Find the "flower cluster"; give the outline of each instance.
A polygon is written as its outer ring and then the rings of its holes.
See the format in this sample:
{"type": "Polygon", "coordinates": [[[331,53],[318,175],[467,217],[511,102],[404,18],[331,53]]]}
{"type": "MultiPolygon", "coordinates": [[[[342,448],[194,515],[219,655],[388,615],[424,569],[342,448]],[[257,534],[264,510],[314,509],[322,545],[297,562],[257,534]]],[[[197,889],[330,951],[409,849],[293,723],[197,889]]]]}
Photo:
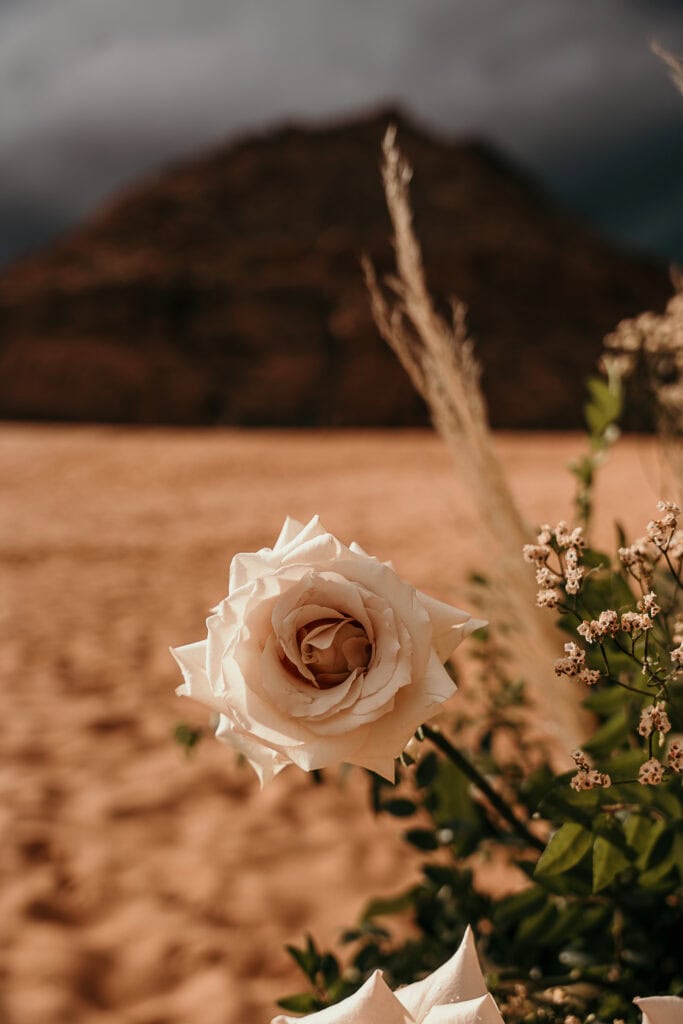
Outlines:
{"type": "Polygon", "coordinates": [[[648,523],[646,529],[646,538],[659,549],[667,549],[670,542],[676,531],[681,510],[679,506],[672,502],[666,501],[659,501],[657,506],[662,515],[648,523]]]}
{"type": "Polygon", "coordinates": [[[647,707],[642,710],[638,727],[638,731],[640,735],[647,738],[654,732],[659,734],[661,740],[664,735],[670,731],[671,726],[664,702],[659,701],[654,704],[647,707]]]}
{"type": "MultiPolygon", "coordinates": [[[[621,687],[627,692],[651,698],[645,707],[638,707],[637,734],[645,741],[642,762],[634,778],[616,781],[639,782],[644,786],[656,786],[683,771],[683,747],[677,739],[669,745],[667,756],[655,757],[655,736],[661,749],[673,727],[670,712],[683,671],[683,613],[675,614],[683,586],[683,530],[679,529],[682,509],[672,501],[658,501],[658,516],[648,523],[645,535],[629,546],[619,548],[620,560],[641,591],[637,599],[621,573],[615,572],[605,560],[579,581],[580,597],[572,603],[563,603],[563,593],[574,593],[576,581],[571,572],[582,572],[584,541],[580,530],[570,531],[565,522],[554,527],[542,526],[534,544],[524,548],[524,559],[536,566],[536,580],[542,589],[537,596],[537,604],[560,609],[567,618],[571,615],[577,619],[576,632],[584,645],[571,641],[564,644],[564,656],[555,660],[554,674],[591,686],[604,682],[621,687]],[[598,607],[608,592],[620,603],[580,619],[581,612],[598,607]],[[588,656],[594,647],[599,647],[600,668],[593,668],[588,656]],[[657,589],[652,585],[657,571],[657,589]]],[[[593,768],[580,750],[573,754],[577,769],[569,784],[576,791],[612,786],[611,775],[593,768]]],[[[606,707],[599,693],[593,707],[606,707]]]]}
{"type": "Polygon", "coordinates": [[[616,330],[604,339],[607,352],[603,358],[606,367],[623,378],[632,376],[638,367],[645,370],[646,378],[668,426],[675,430],[682,430],[683,423],[683,291],[679,291],[670,301],[664,313],[646,312],[633,319],[625,319],[617,326],[616,330]]]}
{"type": "Polygon", "coordinates": [[[536,580],[538,587],[537,606],[553,609],[560,605],[562,598],[561,585],[568,595],[575,595],[579,593],[586,569],[581,563],[582,552],[585,547],[585,540],[580,526],[570,530],[566,521],[561,521],[552,529],[549,524],[543,524],[540,528],[534,544],[528,544],[523,547],[523,556],[525,561],[536,566],[536,580]],[[556,563],[555,568],[548,563],[556,555],[556,563]]]}
{"type": "Polygon", "coordinates": [[[658,785],[662,782],[664,775],[664,767],[658,759],[652,757],[639,767],[638,782],[642,785],[648,785],[653,786],[658,785]]]}
{"type": "Polygon", "coordinates": [[[585,663],[586,652],[574,642],[569,642],[564,645],[566,656],[557,660],[554,665],[556,676],[564,675],[590,686],[595,685],[601,677],[601,673],[597,670],[588,668],[585,663]]]}
{"type": "Polygon", "coordinates": [[[588,644],[599,643],[610,637],[615,637],[621,628],[619,616],[615,610],[608,609],[601,612],[597,620],[584,620],[577,628],[577,633],[583,637],[588,644]]]}
{"type": "Polygon", "coordinates": [[[683,744],[678,740],[673,740],[670,745],[667,754],[667,765],[671,771],[677,774],[683,773],[683,744]]]}
{"type": "Polygon", "coordinates": [[[577,750],[572,753],[572,757],[576,765],[578,770],[571,780],[569,785],[576,791],[588,790],[600,787],[609,787],[611,784],[611,779],[609,775],[601,772],[591,766],[584,753],[580,750],[577,750]]]}
{"type": "Polygon", "coordinates": [[[636,612],[632,611],[622,612],[620,624],[621,631],[632,636],[639,635],[651,629],[653,625],[652,619],[649,614],[641,611],[636,612]]]}
{"type": "MultiPolygon", "coordinates": [[[[677,528],[681,510],[678,505],[670,501],[659,501],[657,506],[661,515],[647,524],[645,535],[637,539],[631,544],[618,549],[619,558],[632,577],[644,586],[651,585],[656,563],[664,555],[669,561],[681,564],[683,560],[683,529],[677,528]]],[[[653,618],[660,610],[652,613],[649,608],[645,608],[653,618]]]]}
{"type": "Polygon", "coordinates": [[[672,662],[679,670],[683,668],[683,641],[678,646],[671,651],[670,656],[672,662]]]}

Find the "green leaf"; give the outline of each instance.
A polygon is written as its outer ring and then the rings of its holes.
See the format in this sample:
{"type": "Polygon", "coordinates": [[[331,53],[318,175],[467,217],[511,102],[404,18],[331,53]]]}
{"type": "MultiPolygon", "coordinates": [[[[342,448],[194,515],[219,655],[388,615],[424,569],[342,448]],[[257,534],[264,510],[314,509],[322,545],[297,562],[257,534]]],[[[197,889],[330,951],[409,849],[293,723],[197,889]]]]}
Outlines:
{"type": "Polygon", "coordinates": [[[596,838],[593,849],[593,893],[600,892],[609,885],[617,876],[622,871],[630,866],[630,861],[627,855],[604,834],[596,838]]]}
{"type": "Polygon", "coordinates": [[[550,947],[573,938],[577,933],[577,928],[584,918],[586,908],[583,902],[578,901],[569,904],[558,911],[557,919],[547,930],[544,935],[544,946],[550,947]]]}
{"type": "Polygon", "coordinates": [[[404,833],[404,839],[410,844],[421,850],[428,851],[432,851],[438,849],[439,843],[433,830],[423,829],[410,829],[404,833]]]}
{"type": "Polygon", "coordinates": [[[311,993],[301,993],[278,1000],[277,1005],[284,1010],[302,1014],[314,1012],[321,1007],[320,1001],[311,993]]]}
{"type": "Polygon", "coordinates": [[[536,876],[557,874],[568,870],[579,862],[591,848],[594,840],[592,833],[576,822],[567,822],[552,836],[536,867],[536,876]]]}
{"type": "Polygon", "coordinates": [[[396,817],[407,817],[413,815],[417,809],[416,804],[411,800],[404,798],[395,798],[383,802],[381,805],[382,810],[396,817]]]}
{"type": "Polygon", "coordinates": [[[383,899],[376,899],[369,902],[364,909],[362,915],[362,921],[370,920],[378,916],[385,916],[400,913],[411,908],[414,900],[414,890],[412,889],[395,897],[383,899]]]}
{"type": "Polygon", "coordinates": [[[493,921],[497,927],[504,928],[524,917],[538,911],[545,902],[546,896],[542,888],[538,884],[502,899],[497,903],[493,912],[493,921]]]}
{"type": "Polygon", "coordinates": [[[626,712],[622,707],[618,712],[610,717],[593,735],[589,740],[584,743],[584,748],[587,752],[599,757],[605,757],[629,735],[629,720],[626,712]]]}
{"type": "Polygon", "coordinates": [[[434,864],[424,864],[422,868],[423,873],[430,882],[437,886],[452,885],[456,879],[457,875],[456,870],[452,868],[434,864]]]}
{"type": "MultiPolygon", "coordinates": [[[[601,716],[606,717],[615,713],[621,709],[624,702],[624,692],[622,688],[610,685],[590,690],[583,701],[583,705],[590,710],[595,712],[601,716]]],[[[601,667],[604,671],[604,666],[599,661],[595,667],[601,667]]]]}
{"type": "Polygon", "coordinates": [[[570,788],[569,783],[574,772],[568,772],[558,778],[554,787],[546,793],[539,805],[539,810],[544,816],[558,822],[565,822],[569,820],[582,825],[590,831],[594,816],[599,807],[600,797],[596,789],[590,790],[576,791],[570,788]]]}
{"type": "Polygon", "coordinates": [[[295,961],[305,975],[312,981],[313,981],[319,966],[320,960],[320,956],[313,940],[308,934],[306,947],[302,950],[292,945],[286,945],[285,949],[295,961]]]}
{"type": "Polygon", "coordinates": [[[449,844],[455,853],[460,856],[466,856],[475,850],[484,835],[490,835],[490,828],[483,811],[472,798],[469,780],[460,769],[448,761],[440,760],[437,772],[425,797],[425,805],[429,810],[436,825],[440,828],[448,828],[454,835],[449,844]]]}
{"type": "Polygon", "coordinates": [[[531,943],[544,937],[547,930],[552,927],[557,917],[557,910],[551,901],[547,900],[544,904],[536,913],[524,918],[515,936],[516,941],[523,943],[531,943]]]}
{"type": "Polygon", "coordinates": [[[585,419],[591,435],[596,438],[600,438],[608,427],[619,418],[622,408],[622,400],[621,389],[615,385],[611,386],[600,378],[590,378],[587,383],[589,394],[589,400],[584,409],[585,419]]]}
{"type": "Polygon", "coordinates": [[[339,964],[335,956],[330,953],[325,953],[320,961],[319,968],[319,972],[324,982],[325,988],[329,990],[338,980],[340,975],[339,964]]]}
{"type": "Polygon", "coordinates": [[[624,831],[628,842],[634,851],[637,865],[641,870],[647,868],[649,859],[660,837],[666,829],[666,822],[660,819],[653,820],[642,814],[630,814],[625,824],[624,831]]]}
{"type": "Polygon", "coordinates": [[[677,831],[674,837],[674,857],[680,879],[683,883],[683,833],[677,831]]]}
{"type": "Polygon", "coordinates": [[[174,728],[173,735],[175,742],[184,748],[187,755],[189,756],[202,738],[204,731],[201,727],[195,727],[183,722],[179,722],[174,728]]]}
{"type": "Polygon", "coordinates": [[[419,787],[424,788],[428,787],[433,781],[437,773],[439,765],[439,759],[437,755],[434,751],[430,751],[418,763],[415,773],[416,780],[419,787]]]}

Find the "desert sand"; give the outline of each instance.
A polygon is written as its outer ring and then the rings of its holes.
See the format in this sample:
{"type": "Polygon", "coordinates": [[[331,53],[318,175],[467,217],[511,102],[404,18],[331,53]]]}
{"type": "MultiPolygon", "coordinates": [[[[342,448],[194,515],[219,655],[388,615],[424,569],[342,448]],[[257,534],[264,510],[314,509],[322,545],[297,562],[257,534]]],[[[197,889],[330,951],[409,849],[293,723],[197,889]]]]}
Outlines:
{"type": "MultiPolygon", "coordinates": [[[[287,512],[303,520],[318,512],[330,530],[393,563],[400,573],[434,595],[467,607],[466,574],[488,560],[476,532],[477,513],[454,475],[444,446],[430,433],[292,433],[103,429],[4,425],[0,430],[0,675],[2,683],[0,902],[0,1020],[5,1024],[262,1024],[274,1014],[274,998],[304,987],[282,947],[310,930],[324,945],[354,920],[368,896],[395,892],[416,875],[416,866],[400,840],[401,823],[371,817],[362,773],[318,787],[296,769],[288,769],[263,793],[248,768],[238,766],[229,750],[208,737],[189,759],[171,739],[177,721],[204,722],[204,712],[173,696],[179,677],[167,647],[202,638],[207,609],[224,595],[230,556],[272,543],[287,512]]],[[[563,467],[583,446],[577,436],[499,436],[497,444],[521,507],[530,523],[571,516],[572,479],[563,467]]],[[[647,440],[621,441],[600,479],[598,540],[608,540],[614,514],[633,532],[651,518],[666,475],[647,440]]]]}

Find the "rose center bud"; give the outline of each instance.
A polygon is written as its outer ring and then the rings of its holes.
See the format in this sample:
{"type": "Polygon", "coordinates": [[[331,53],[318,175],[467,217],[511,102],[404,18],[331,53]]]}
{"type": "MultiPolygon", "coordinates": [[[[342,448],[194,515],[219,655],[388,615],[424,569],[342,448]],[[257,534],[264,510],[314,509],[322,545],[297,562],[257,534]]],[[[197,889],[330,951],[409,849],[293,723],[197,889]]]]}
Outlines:
{"type": "Polygon", "coordinates": [[[317,686],[322,689],[330,688],[344,681],[355,670],[365,670],[369,665],[373,651],[372,644],[362,626],[354,618],[315,620],[298,630],[297,639],[303,663],[313,675],[317,686]]]}

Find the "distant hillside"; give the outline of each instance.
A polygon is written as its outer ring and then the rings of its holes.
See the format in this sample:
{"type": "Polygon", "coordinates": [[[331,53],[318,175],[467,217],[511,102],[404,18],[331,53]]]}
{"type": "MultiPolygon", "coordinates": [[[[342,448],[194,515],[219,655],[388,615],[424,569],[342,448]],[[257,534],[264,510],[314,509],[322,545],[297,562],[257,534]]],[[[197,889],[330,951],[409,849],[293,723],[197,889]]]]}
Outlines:
{"type": "Polygon", "coordinates": [[[486,145],[478,141],[446,142],[428,135],[394,111],[312,131],[290,127],[224,147],[173,169],[121,195],[83,226],[40,253],[15,264],[0,277],[0,417],[138,423],[274,425],[408,425],[425,422],[426,416],[403,372],[375,332],[359,268],[359,253],[367,250],[384,270],[390,266],[389,229],[378,173],[380,139],[388,119],[399,122],[399,141],[415,168],[413,191],[417,229],[423,244],[431,289],[443,301],[453,292],[469,303],[471,331],[477,337],[492,422],[501,427],[565,427],[579,424],[584,378],[594,365],[604,335],[621,317],[663,305],[670,291],[666,272],[609,244],[543,194],[535,184],[486,145]]]}

